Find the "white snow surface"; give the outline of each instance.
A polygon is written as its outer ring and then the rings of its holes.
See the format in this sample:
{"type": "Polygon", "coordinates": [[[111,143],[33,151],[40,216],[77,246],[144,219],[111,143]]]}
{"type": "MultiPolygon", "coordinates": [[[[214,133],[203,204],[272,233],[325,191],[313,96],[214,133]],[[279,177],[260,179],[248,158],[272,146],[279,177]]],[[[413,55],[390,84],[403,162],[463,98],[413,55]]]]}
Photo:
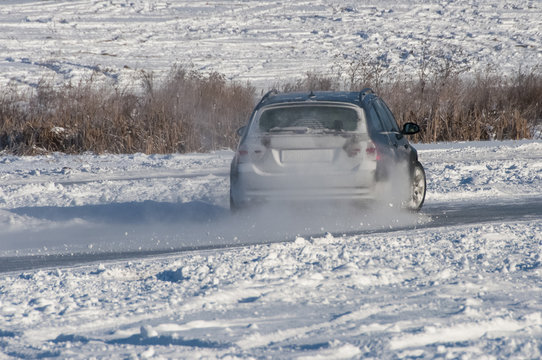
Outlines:
{"type": "MultiPolygon", "coordinates": [[[[499,212],[480,221],[462,221],[446,226],[446,211],[456,214],[464,209],[507,204],[513,207],[542,202],[542,141],[515,141],[417,145],[429,185],[424,211],[416,215],[394,209],[323,206],[264,209],[248,215],[232,216],[227,208],[231,151],[181,155],[52,155],[33,157],[0,156],[0,358],[146,359],[181,358],[409,359],[416,358],[469,359],[542,358],[542,214],[502,218],[499,212]],[[70,265],[39,266],[41,260],[56,257],[70,265]],[[28,270],[9,270],[9,264],[27,266],[28,270]]],[[[479,70],[492,66],[507,74],[541,65],[542,5],[540,1],[489,0],[375,1],[297,1],[235,0],[230,1],[120,0],[2,0],[0,6],[0,85],[36,87],[42,79],[62,84],[92,77],[124,86],[135,86],[143,69],[163,78],[175,63],[204,71],[218,71],[235,81],[248,81],[263,89],[313,70],[326,72],[348,64],[355,57],[385,59],[393,73],[416,77],[423,55],[445,57],[479,70]]]]}
{"type": "MultiPolygon", "coordinates": [[[[438,226],[424,226],[438,220],[426,212],[408,214],[389,208],[377,210],[350,207],[333,209],[296,207],[278,215],[271,209],[257,214],[232,216],[227,209],[229,165],[233,152],[221,151],[209,154],[165,155],[52,155],[33,157],[2,156],[0,170],[0,262],[19,258],[29,263],[45,254],[73,257],[81,253],[96,254],[132,250],[131,258],[0,273],[0,358],[115,358],[119,359],[210,358],[380,359],[447,358],[475,359],[536,358],[542,357],[542,213],[510,220],[490,219],[480,222],[438,226]],[[208,245],[220,247],[149,256],[145,251],[208,245]]],[[[523,198],[542,200],[542,141],[513,141],[418,145],[420,158],[427,171],[428,187],[425,210],[437,207],[456,209],[476,205],[521,204],[523,198]]]]}
{"type": "Polygon", "coordinates": [[[390,72],[417,76],[423,56],[443,56],[462,64],[469,64],[474,70],[485,70],[489,65],[507,74],[514,74],[521,69],[528,70],[540,64],[542,59],[542,5],[540,1],[492,0],[433,0],[420,2],[383,0],[358,2],[349,0],[282,1],[256,0],[207,1],[189,0],[3,0],[0,9],[0,83],[25,84],[34,86],[44,79],[63,83],[91,77],[118,82],[121,86],[132,86],[140,76],[140,70],[153,71],[157,77],[164,76],[174,64],[191,65],[201,71],[217,71],[236,81],[249,81],[261,88],[269,88],[277,81],[301,77],[308,71],[327,72],[339,65],[344,68],[356,55],[366,60],[382,59],[390,65],[390,72]]]}

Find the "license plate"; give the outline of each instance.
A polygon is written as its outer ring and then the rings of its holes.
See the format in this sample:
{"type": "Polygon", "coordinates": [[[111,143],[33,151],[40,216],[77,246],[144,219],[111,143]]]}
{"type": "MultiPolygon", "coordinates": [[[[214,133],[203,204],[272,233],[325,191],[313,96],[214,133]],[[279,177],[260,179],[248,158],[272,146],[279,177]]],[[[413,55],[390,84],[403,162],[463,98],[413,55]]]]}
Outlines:
{"type": "Polygon", "coordinates": [[[334,152],[330,149],[305,149],[301,150],[281,150],[281,161],[284,163],[312,163],[316,162],[323,163],[328,163],[332,162],[334,152]]]}

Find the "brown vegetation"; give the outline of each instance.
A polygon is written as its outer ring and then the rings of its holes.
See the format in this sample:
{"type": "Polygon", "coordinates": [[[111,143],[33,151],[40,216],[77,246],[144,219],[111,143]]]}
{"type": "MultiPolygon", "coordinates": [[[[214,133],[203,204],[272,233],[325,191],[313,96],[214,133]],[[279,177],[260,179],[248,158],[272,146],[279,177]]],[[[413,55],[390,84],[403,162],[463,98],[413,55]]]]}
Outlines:
{"type": "Polygon", "coordinates": [[[214,73],[207,75],[181,68],[174,68],[164,82],[158,84],[150,73],[142,73],[142,89],[128,90],[105,84],[98,85],[92,78],[76,85],[70,84],[56,88],[43,82],[30,94],[21,94],[15,89],[8,89],[0,95],[0,149],[10,153],[29,155],[56,151],[69,153],[94,152],[127,153],[142,152],[146,153],[199,152],[234,146],[236,141],[234,134],[236,129],[246,122],[254,104],[254,89],[250,86],[227,82],[222,74],[214,73]]]}
{"type": "Polygon", "coordinates": [[[520,72],[509,78],[492,73],[476,74],[472,77],[462,76],[454,76],[443,81],[426,84],[424,89],[417,83],[398,84],[388,89],[383,95],[396,115],[398,122],[402,123],[410,121],[419,123],[424,131],[417,136],[417,140],[424,142],[452,141],[523,139],[531,138],[534,129],[542,124],[542,76],[532,72],[526,74],[520,72]]]}
{"type": "Polygon", "coordinates": [[[390,74],[390,68],[386,57],[367,58],[362,55],[344,64],[334,65],[340,72],[336,77],[343,79],[344,87],[351,90],[357,90],[367,86],[372,87],[389,105],[400,124],[407,122],[416,122],[421,126],[422,132],[415,136],[414,140],[424,142],[486,140],[524,139],[531,138],[534,132],[542,126],[542,69],[538,66],[528,70],[520,69],[514,74],[506,76],[490,65],[483,72],[471,72],[469,64],[465,62],[461,48],[451,49],[447,52],[431,53],[424,45],[420,51],[419,68],[413,73],[404,73],[400,76],[390,74]]]}
{"type": "MultiPolygon", "coordinates": [[[[226,81],[223,75],[216,73],[206,74],[175,67],[164,82],[157,82],[151,73],[142,73],[140,88],[131,90],[105,84],[99,85],[92,79],[78,83],[54,87],[44,81],[29,93],[22,93],[16,88],[6,88],[0,95],[0,152],[29,155],[50,152],[80,153],[87,151],[98,153],[147,153],[198,152],[234,147],[237,141],[236,129],[246,123],[255,101],[255,89],[248,84],[242,85],[226,81]]],[[[439,61],[420,65],[420,71],[414,76],[390,79],[386,74],[388,70],[381,61],[351,62],[338,76],[310,73],[292,83],[279,85],[280,91],[334,90],[345,89],[356,90],[368,86],[373,87],[391,107],[399,123],[417,122],[423,129],[413,140],[424,142],[530,138],[535,128],[542,126],[542,76],[538,70],[520,71],[508,77],[490,69],[482,73],[468,73],[468,67],[438,57],[439,61]]]]}

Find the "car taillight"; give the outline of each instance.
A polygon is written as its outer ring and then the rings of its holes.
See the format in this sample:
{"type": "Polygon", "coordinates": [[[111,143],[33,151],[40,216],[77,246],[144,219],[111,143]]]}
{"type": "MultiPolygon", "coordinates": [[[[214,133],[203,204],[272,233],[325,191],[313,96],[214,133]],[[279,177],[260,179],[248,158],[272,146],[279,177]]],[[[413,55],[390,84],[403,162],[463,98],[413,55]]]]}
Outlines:
{"type": "Polygon", "coordinates": [[[248,149],[244,148],[239,148],[237,152],[237,159],[238,163],[245,163],[250,161],[249,157],[249,153],[248,149]]]}
{"type": "Polygon", "coordinates": [[[368,158],[375,161],[379,161],[380,159],[380,154],[379,154],[377,146],[371,141],[370,140],[367,144],[366,151],[367,158],[368,158]]]}
{"type": "Polygon", "coordinates": [[[247,147],[242,147],[238,149],[237,154],[238,163],[248,163],[261,160],[265,152],[265,148],[261,146],[251,146],[247,147]]]}
{"type": "Polygon", "coordinates": [[[354,157],[360,154],[361,150],[361,149],[358,143],[354,146],[348,147],[347,151],[347,155],[350,157],[354,157]]]}

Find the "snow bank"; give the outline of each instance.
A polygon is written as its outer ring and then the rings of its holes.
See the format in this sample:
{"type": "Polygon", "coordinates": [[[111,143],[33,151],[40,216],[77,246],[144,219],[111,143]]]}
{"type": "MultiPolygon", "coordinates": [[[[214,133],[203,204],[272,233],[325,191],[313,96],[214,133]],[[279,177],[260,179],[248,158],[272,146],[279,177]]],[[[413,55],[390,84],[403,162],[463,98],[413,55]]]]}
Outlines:
{"type": "Polygon", "coordinates": [[[514,200],[523,197],[537,196],[540,192],[542,181],[542,141],[524,141],[480,142],[472,142],[441,144],[422,144],[415,146],[418,150],[421,161],[427,169],[428,187],[427,201],[431,202],[477,200],[475,201],[514,200]]]}

